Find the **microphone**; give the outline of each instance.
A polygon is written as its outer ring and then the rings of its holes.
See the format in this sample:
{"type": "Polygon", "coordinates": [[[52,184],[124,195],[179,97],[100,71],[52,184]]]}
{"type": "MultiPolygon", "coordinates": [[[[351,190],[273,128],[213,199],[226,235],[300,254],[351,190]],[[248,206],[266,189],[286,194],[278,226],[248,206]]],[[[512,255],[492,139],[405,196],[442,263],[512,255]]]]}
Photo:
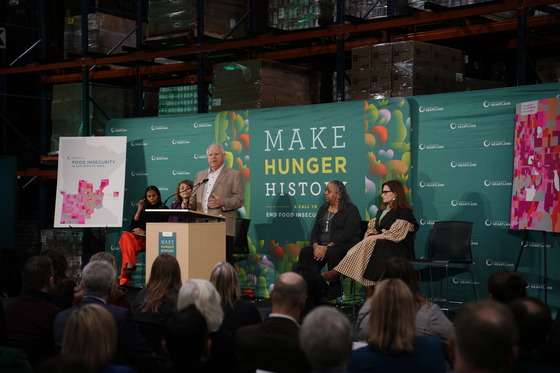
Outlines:
{"type": "Polygon", "coordinates": [[[209,180],[207,177],[200,182],[196,184],[193,188],[193,190],[190,196],[188,197],[187,202],[187,209],[190,204],[190,199],[191,197],[196,191],[199,187],[209,181],[209,180]]]}
{"type": "Polygon", "coordinates": [[[170,199],[178,194],[179,193],[175,193],[173,194],[166,199],[162,205],[162,206],[166,206],[166,204],[170,199]]]}

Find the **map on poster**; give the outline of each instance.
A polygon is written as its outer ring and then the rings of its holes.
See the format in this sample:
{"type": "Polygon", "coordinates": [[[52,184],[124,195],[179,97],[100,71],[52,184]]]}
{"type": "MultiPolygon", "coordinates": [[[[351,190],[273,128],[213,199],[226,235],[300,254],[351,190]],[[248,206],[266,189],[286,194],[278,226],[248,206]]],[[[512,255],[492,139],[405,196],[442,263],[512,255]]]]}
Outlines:
{"type": "Polygon", "coordinates": [[[511,217],[511,229],[520,229],[537,230],[545,232],[560,232],[560,101],[559,97],[521,103],[516,105],[516,116],[514,162],[514,176],[512,192],[511,217]]]}
{"type": "Polygon", "coordinates": [[[55,208],[54,227],[121,227],[122,223],[127,137],[60,137],[56,203],[55,208]]]}

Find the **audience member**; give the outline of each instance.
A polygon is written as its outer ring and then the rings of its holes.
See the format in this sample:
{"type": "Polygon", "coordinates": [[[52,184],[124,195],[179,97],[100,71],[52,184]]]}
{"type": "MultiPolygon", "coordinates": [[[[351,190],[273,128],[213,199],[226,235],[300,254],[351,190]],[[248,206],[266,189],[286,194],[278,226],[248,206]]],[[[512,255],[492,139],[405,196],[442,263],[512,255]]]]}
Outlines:
{"type": "MultiPolygon", "coordinates": [[[[33,373],[34,371],[29,362],[26,353],[22,350],[17,348],[5,347],[0,344],[0,372],[5,373],[33,373]]],[[[50,359],[44,360],[46,361],[50,359]]]]}
{"type": "Polygon", "coordinates": [[[352,349],[351,326],[348,318],[339,311],[334,308],[326,306],[319,306],[313,310],[307,315],[302,324],[299,333],[301,347],[307,357],[313,368],[313,372],[329,372],[333,373],[338,372],[346,372],[347,361],[352,349]]]}
{"type": "Polygon", "coordinates": [[[508,270],[500,270],[490,275],[487,282],[488,288],[488,297],[496,301],[506,304],[515,299],[528,296],[526,290],[527,284],[521,273],[508,270]]]}
{"type": "Polygon", "coordinates": [[[300,320],[304,319],[308,313],[318,306],[320,306],[327,293],[326,298],[329,298],[328,293],[330,292],[332,297],[334,291],[341,286],[341,282],[335,282],[333,286],[328,286],[318,271],[311,267],[307,266],[303,266],[298,263],[292,270],[303,277],[307,286],[307,294],[306,303],[300,314],[300,320]]]}
{"type": "Polygon", "coordinates": [[[74,288],[77,286],[75,281],[67,277],[67,264],[66,255],[61,250],[53,248],[49,248],[41,251],[41,255],[48,256],[51,260],[53,266],[54,282],[54,286],[50,293],[51,297],[51,303],[62,309],[66,309],[72,306],[74,295],[74,288]]]}
{"type": "Polygon", "coordinates": [[[44,361],[35,371],[35,373],[96,373],[91,367],[90,368],[84,360],[80,358],[75,356],[63,355],[58,355],[44,361]]]}
{"type": "Polygon", "coordinates": [[[114,269],[107,261],[97,260],[87,264],[82,271],[81,286],[85,294],[79,305],[58,314],[54,322],[54,333],[56,345],[61,345],[64,331],[71,313],[76,308],[89,304],[99,304],[106,308],[112,315],[117,327],[117,353],[114,363],[124,365],[132,365],[140,372],[157,372],[161,370],[160,362],[141,335],[130,310],[105,303],[117,277],[114,269]]]}
{"type": "MultiPolygon", "coordinates": [[[[417,336],[433,336],[437,338],[446,345],[455,333],[453,323],[448,319],[439,306],[426,299],[421,293],[420,288],[416,274],[409,260],[399,257],[393,257],[387,262],[384,273],[381,278],[382,280],[387,278],[400,279],[406,284],[413,295],[415,303],[416,313],[415,322],[417,336]]],[[[359,340],[364,340],[368,322],[370,317],[371,309],[374,305],[370,296],[360,310],[357,317],[358,337],[359,340]]]]}
{"type": "Polygon", "coordinates": [[[540,353],[540,349],[547,343],[552,324],[551,312],[549,307],[538,298],[530,297],[526,298],[519,298],[514,300],[508,304],[508,308],[511,310],[515,320],[519,334],[518,345],[519,349],[518,354],[518,358],[510,372],[521,373],[556,373],[560,372],[559,368],[548,363],[544,360],[540,353]]]}
{"type": "Polygon", "coordinates": [[[152,265],[149,280],[145,287],[138,293],[134,301],[134,318],[138,325],[142,334],[152,349],[158,354],[162,354],[161,346],[163,331],[163,323],[175,313],[177,309],[177,299],[179,290],[181,287],[181,272],[179,264],[176,258],[169,254],[160,254],[155,259],[152,265]]]}
{"type": "Polygon", "coordinates": [[[490,300],[484,300],[465,304],[460,309],[454,320],[456,335],[449,343],[449,352],[455,371],[461,373],[473,373],[477,372],[498,373],[504,372],[512,366],[516,356],[516,343],[518,335],[513,315],[506,306],[498,302],[490,300]]]}
{"type": "Polygon", "coordinates": [[[233,372],[236,366],[236,362],[233,337],[230,333],[220,329],[223,319],[224,314],[221,305],[221,297],[213,285],[209,281],[200,279],[190,279],[180,288],[177,308],[180,310],[193,305],[200,311],[207,321],[208,329],[210,333],[211,347],[210,355],[206,363],[207,367],[212,371],[217,372],[233,372]]]}
{"type": "Polygon", "coordinates": [[[416,309],[413,296],[407,285],[401,279],[385,279],[378,284],[372,297],[372,303],[376,306],[372,308],[366,334],[367,346],[354,350],[349,360],[349,372],[411,372],[418,373],[422,372],[431,373],[446,371],[445,360],[440,341],[431,336],[415,336],[415,319],[416,309]]]}
{"type": "MultiPolygon", "coordinates": [[[[107,299],[107,304],[109,304],[121,307],[132,310],[132,305],[128,299],[125,293],[118,288],[116,281],[111,289],[109,295],[107,299]]],[[[90,257],[89,262],[98,260],[102,260],[107,262],[112,265],[115,270],[115,273],[117,273],[116,259],[111,253],[107,252],[98,252],[90,257]]],[[[79,304],[83,296],[83,291],[80,286],[78,286],[75,293],[74,298],[73,305],[79,304]]]]}
{"type": "Polygon", "coordinates": [[[236,344],[235,348],[240,371],[247,372],[258,369],[281,373],[288,372],[293,373],[310,371],[310,364],[300,348],[299,339],[299,327],[298,320],[306,301],[307,286],[302,276],[293,272],[287,272],[280,275],[276,280],[270,295],[270,299],[272,306],[272,312],[269,317],[264,323],[240,328],[235,335],[236,344]]]}
{"type": "Polygon", "coordinates": [[[196,373],[209,372],[204,362],[209,357],[210,351],[210,341],[207,321],[200,311],[193,304],[177,312],[164,323],[163,342],[163,348],[169,358],[168,363],[164,371],[166,373],[184,373],[182,372],[196,373]]]}
{"type": "Polygon", "coordinates": [[[61,350],[61,355],[75,356],[84,360],[93,372],[108,373],[118,373],[135,372],[132,368],[124,366],[117,366],[112,364],[113,359],[117,349],[117,333],[115,321],[109,311],[99,304],[92,303],[73,309],[68,319],[64,332],[61,350]]]}
{"type": "Polygon", "coordinates": [[[238,328],[243,326],[261,323],[262,319],[258,310],[253,303],[241,300],[241,292],[238,280],[237,273],[232,265],[226,262],[219,262],[214,267],[210,276],[210,281],[214,286],[221,297],[221,305],[224,312],[223,320],[220,328],[225,331],[230,332],[233,336],[238,328]]]}
{"type": "Polygon", "coordinates": [[[61,309],[51,303],[49,293],[54,286],[53,267],[49,257],[40,255],[29,258],[23,266],[22,271],[23,290],[22,294],[9,304],[5,309],[6,327],[6,346],[20,348],[28,355],[29,361],[33,367],[56,353],[56,349],[53,338],[53,321],[61,309]]]}

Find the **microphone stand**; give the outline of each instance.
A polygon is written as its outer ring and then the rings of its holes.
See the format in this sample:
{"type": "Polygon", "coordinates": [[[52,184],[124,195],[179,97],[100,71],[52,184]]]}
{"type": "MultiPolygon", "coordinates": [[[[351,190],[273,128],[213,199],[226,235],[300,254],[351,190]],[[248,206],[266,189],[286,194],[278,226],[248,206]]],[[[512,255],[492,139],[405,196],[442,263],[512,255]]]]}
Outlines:
{"type": "Polygon", "coordinates": [[[174,194],[173,194],[166,199],[162,205],[162,206],[166,206],[167,207],[166,203],[173,197],[177,195],[177,193],[176,193],[174,194]]]}
{"type": "Polygon", "coordinates": [[[193,190],[190,196],[188,197],[187,202],[187,208],[189,207],[190,203],[190,198],[194,195],[196,191],[199,187],[207,182],[208,182],[209,179],[207,178],[197,184],[193,187],[193,190]]]}

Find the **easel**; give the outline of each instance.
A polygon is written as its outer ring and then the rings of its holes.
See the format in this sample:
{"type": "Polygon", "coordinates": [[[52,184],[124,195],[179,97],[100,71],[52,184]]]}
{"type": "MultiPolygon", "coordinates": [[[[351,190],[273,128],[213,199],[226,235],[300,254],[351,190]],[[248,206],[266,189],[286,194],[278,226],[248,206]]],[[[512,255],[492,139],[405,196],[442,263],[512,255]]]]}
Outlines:
{"type": "MultiPolygon", "coordinates": [[[[544,258],[543,262],[544,266],[544,276],[543,280],[544,284],[544,303],[548,305],[547,298],[548,289],[547,260],[547,231],[542,231],[543,235],[544,251],[544,258]]],[[[518,268],[524,248],[526,244],[528,235],[530,230],[525,230],[525,234],[523,239],[518,257],[515,266],[515,272],[517,272],[518,268]]]]}

